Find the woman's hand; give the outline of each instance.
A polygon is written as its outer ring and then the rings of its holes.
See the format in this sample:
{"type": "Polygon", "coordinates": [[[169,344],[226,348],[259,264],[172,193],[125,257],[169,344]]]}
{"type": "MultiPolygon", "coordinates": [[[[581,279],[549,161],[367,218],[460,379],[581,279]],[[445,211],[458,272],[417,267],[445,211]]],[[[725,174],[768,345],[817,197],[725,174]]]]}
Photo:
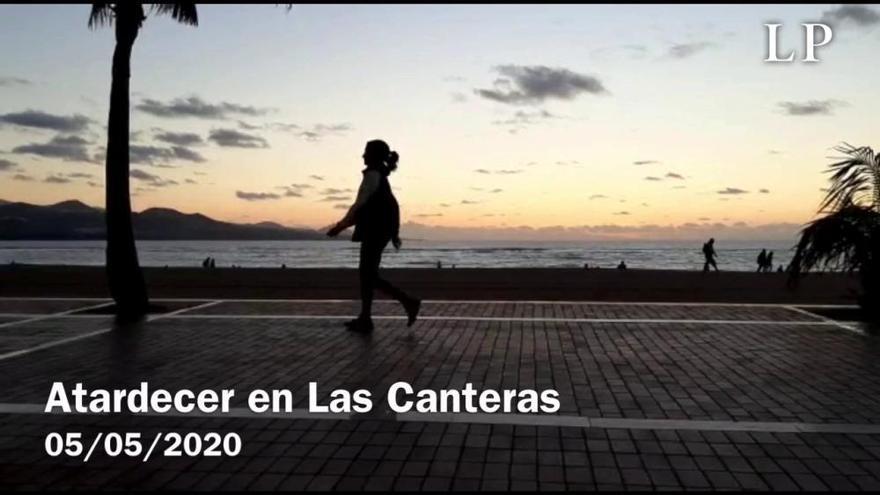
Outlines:
{"type": "Polygon", "coordinates": [[[329,237],[336,237],[344,229],[340,228],[340,224],[338,223],[331,228],[327,231],[326,235],[329,237]]]}

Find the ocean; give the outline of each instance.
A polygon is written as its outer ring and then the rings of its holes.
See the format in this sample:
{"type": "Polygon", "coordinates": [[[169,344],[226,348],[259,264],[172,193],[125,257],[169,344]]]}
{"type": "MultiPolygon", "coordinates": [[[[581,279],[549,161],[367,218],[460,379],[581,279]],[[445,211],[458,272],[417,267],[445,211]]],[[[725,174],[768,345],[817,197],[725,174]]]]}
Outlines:
{"type": "MultiPolygon", "coordinates": [[[[592,267],[613,268],[622,260],[631,268],[697,270],[702,268],[701,241],[691,242],[674,241],[664,242],[633,241],[544,242],[483,241],[477,242],[442,242],[422,240],[404,240],[404,247],[398,252],[389,246],[383,259],[383,267],[431,268],[441,261],[443,267],[478,268],[529,267],[553,267],[582,268],[586,262],[592,267]]],[[[214,257],[218,267],[235,265],[243,267],[279,267],[283,264],[290,268],[357,267],[357,244],[347,241],[138,241],[139,262],[144,266],[199,267],[207,255],[214,257]]],[[[104,241],[0,241],[0,264],[12,263],[74,265],[104,265],[104,241]]],[[[794,241],[728,241],[719,238],[716,242],[719,269],[731,271],[755,271],[756,257],[762,248],[774,251],[774,271],[779,263],[787,264],[791,258],[794,241]]]]}

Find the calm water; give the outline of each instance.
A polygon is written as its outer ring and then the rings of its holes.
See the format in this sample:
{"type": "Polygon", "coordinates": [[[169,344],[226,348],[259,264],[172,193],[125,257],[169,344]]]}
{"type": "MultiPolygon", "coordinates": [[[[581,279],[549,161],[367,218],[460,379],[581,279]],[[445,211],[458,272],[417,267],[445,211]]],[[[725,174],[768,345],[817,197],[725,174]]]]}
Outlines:
{"type": "MultiPolygon", "coordinates": [[[[382,266],[393,267],[433,267],[440,260],[446,268],[454,264],[458,267],[583,267],[584,263],[611,269],[624,259],[629,268],[675,269],[702,269],[701,242],[586,242],[582,243],[512,242],[456,242],[404,241],[404,248],[399,253],[388,247],[382,266]]],[[[357,244],[346,241],[138,241],[141,264],[145,266],[183,266],[198,267],[206,256],[214,256],[217,266],[278,267],[283,263],[290,267],[355,267],[357,263],[357,244]]],[[[0,263],[88,265],[104,265],[104,241],[0,241],[0,263]]],[[[755,270],[757,255],[761,248],[775,251],[773,266],[790,261],[792,242],[771,241],[731,242],[718,241],[715,245],[721,270],[755,270]]]]}

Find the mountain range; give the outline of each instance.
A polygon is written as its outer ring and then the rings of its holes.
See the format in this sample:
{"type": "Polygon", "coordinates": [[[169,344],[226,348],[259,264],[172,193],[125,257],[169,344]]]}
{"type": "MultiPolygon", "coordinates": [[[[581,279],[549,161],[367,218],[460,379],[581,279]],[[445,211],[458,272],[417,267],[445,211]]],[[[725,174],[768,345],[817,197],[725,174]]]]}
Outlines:
{"type": "MultiPolygon", "coordinates": [[[[323,233],[311,229],[291,228],[272,222],[263,222],[252,224],[242,224],[220,221],[198,213],[190,214],[167,208],[151,208],[132,214],[135,238],[145,240],[320,240],[327,239],[323,233]]],[[[0,200],[0,240],[96,240],[105,239],[105,221],[103,209],[90,206],[76,200],[70,200],[50,205],[38,205],[0,200]]]]}

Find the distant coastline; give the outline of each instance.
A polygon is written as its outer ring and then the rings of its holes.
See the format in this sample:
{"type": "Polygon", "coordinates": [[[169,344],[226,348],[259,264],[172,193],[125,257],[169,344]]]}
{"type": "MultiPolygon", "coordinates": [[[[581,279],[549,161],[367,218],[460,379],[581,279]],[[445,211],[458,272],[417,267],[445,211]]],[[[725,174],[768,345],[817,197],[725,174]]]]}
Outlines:
{"type": "MultiPolygon", "coordinates": [[[[325,240],[326,236],[316,230],[292,228],[271,222],[264,222],[252,224],[242,224],[220,221],[198,213],[188,214],[167,208],[152,208],[132,214],[136,239],[145,240],[233,240],[245,241],[254,240],[325,240]]],[[[21,202],[0,201],[0,240],[105,240],[105,223],[103,210],[75,200],[71,200],[49,205],[38,205],[21,202]]]]}

